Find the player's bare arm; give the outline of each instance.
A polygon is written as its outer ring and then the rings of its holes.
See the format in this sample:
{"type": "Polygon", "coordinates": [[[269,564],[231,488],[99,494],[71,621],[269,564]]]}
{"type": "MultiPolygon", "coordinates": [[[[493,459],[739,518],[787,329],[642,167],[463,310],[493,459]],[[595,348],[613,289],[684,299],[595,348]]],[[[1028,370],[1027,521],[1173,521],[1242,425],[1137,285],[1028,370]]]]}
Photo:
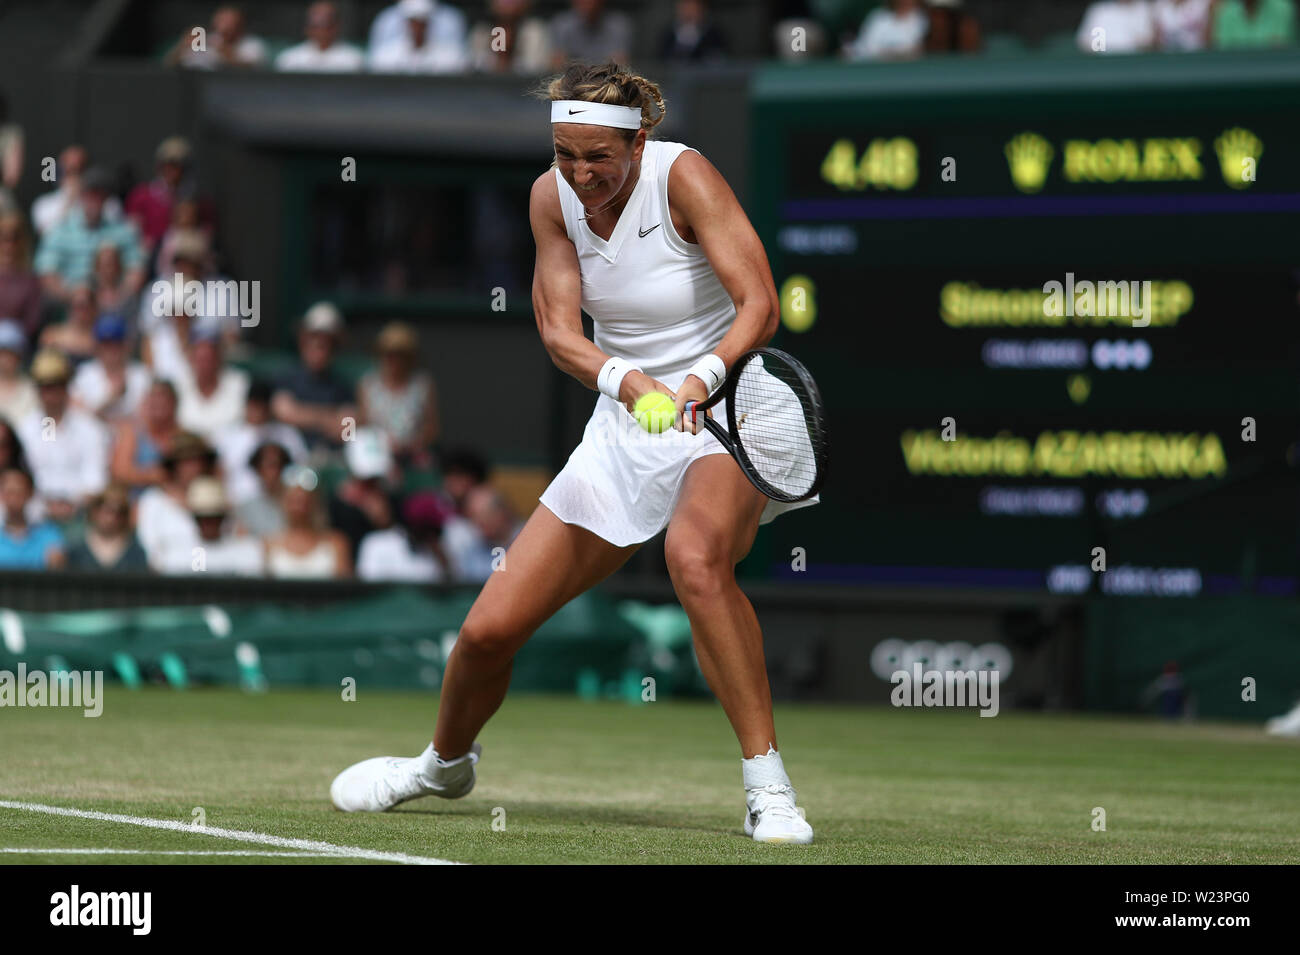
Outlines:
{"type": "MultiPolygon", "coordinates": [[[[683,238],[698,243],[737,310],[733,325],[713,352],[730,368],[745,351],[769,342],[779,326],[779,301],[764,247],[730,187],[711,162],[693,150],[680,156],[671,169],[668,182],[674,227],[683,238]]],[[[688,421],[681,413],[687,401],[702,401],[710,395],[706,383],[692,374],[684,381],[675,398],[681,429],[695,433],[702,425],[688,421]]]]}

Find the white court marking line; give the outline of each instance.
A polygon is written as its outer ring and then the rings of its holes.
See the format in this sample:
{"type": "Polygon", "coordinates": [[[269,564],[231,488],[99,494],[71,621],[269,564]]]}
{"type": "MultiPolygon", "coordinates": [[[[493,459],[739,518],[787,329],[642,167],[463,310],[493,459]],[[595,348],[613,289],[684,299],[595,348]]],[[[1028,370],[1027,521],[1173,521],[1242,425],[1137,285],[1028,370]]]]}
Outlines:
{"type": "Polygon", "coordinates": [[[334,854],[321,852],[228,850],[156,850],[134,849],[82,848],[0,848],[0,854],[20,854],[43,855],[57,854],[80,855],[149,855],[174,856],[252,857],[319,858],[337,858],[334,854]]]}
{"type": "Polygon", "coordinates": [[[182,822],[29,803],[0,800],[0,808],[10,809],[124,824],[171,831],[210,836],[238,841],[320,853],[339,858],[350,858],[418,865],[458,865],[450,860],[354,847],[340,846],[321,841],[281,837],[257,832],[208,827],[197,827],[182,822]]]}

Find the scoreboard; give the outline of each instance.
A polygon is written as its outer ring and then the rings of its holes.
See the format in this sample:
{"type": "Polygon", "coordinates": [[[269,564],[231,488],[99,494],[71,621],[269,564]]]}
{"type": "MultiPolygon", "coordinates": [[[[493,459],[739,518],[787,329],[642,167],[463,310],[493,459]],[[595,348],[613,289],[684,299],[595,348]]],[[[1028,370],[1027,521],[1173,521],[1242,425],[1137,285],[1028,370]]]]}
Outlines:
{"type": "Polygon", "coordinates": [[[1294,591],[1300,522],[1292,447],[1300,432],[1300,299],[1295,278],[1300,267],[1300,58],[1287,53],[1054,59],[950,59],[886,65],[764,68],[754,86],[754,210],[781,295],[783,329],[777,342],[807,363],[824,391],[831,436],[830,476],[820,505],[766,529],[762,559],[773,572],[842,580],[1164,596],[1294,591]],[[802,546],[806,569],[787,556],[802,546]]]}

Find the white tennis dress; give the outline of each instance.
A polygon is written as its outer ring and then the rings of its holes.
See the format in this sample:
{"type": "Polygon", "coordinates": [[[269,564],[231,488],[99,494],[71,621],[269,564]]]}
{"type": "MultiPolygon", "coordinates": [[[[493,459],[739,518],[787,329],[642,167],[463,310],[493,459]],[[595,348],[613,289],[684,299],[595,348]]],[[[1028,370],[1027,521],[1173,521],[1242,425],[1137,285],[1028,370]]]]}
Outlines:
{"type": "MultiPolygon", "coordinates": [[[[688,147],[680,143],[646,141],[637,183],[608,242],[596,235],[582,218],[586,209],[557,169],[555,173],[567,234],[576,247],[581,275],[581,307],[594,319],[594,343],[608,354],[637,363],[645,373],[677,391],[695,361],[716,348],[735,319],[736,309],[699,246],[685,242],[675,231],[669,214],[668,181],[671,165],[688,147]]],[[[705,430],[696,435],[674,430],[653,436],[641,428],[622,403],[600,394],[582,440],[539,501],[563,521],[583,527],[619,547],[647,541],[667,526],[675,508],[688,464],[705,455],[727,453],[719,441],[705,430]]],[[[818,502],[816,497],[797,503],[768,502],[760,520],[765,524],[784,511],[818,502]]],[[[725,401],[713,408],[715,420],[726,427],[725,401]]]]}

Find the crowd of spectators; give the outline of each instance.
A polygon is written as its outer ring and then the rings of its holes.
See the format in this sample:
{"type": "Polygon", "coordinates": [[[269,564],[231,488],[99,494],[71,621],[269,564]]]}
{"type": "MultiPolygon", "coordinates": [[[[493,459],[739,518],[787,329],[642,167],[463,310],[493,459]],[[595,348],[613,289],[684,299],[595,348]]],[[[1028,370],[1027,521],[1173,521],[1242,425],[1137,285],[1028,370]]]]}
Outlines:
{"type": "Polygon", "coordinates": [[[1296,41],[1296,12],[1293,0],[1099,0],[1089,5],[1078,31],[1077,43],[1084,52],[1126,53],[1151,51],[1184,52],[1208,49],[1253,49],[1293,45],[1296,41]]]}
{"type": "MultiPolygon", "coordinates": [[[[1155,51],[1182,52],[1206,49],[1255,48],[1292,45],[1296,42],[1296,13],[1293,0],[1097,0],[1087,6],[1074,41],[1082,52],[1099,54],[1155,51]]],[[[856,35],[844,43],[843,53],[849,60],[885,60],[910,59],[933,53],[978,51],[983,46],[981,25],[962,0],[889,0],[869,12],[856,35]]]]}
{"type": "Polygon", "coordinates": [[[100,571],[481,583],[521,524],[489,479],[487,464],[471,450],[442,449],[435,381],[421,366],[418,331],[403,322],[388,322],[373,340],[373,365],[356,380],[340,370],[338,360],[348,332],[342,312],[329,301],[312,305],[297,321],[297,361],[275,376],[251,374],[257,352],[244,337],[242,302],[189,293],[187,283],[239,287],[219,273],[215,210],[193,187],[191,146],[175,136],[158,145],[155,177],[118,196],[113,181],[77,144],[63,149],[57,163],[57,188],[37,198],[27,216],[10,201],[0,218],[0,568],[100,571]],[[412,474],[430,479],[412,488],[412,474]]]}
{"type": "MultiPolygon", "coordinates": [[[[209,24],[197,24],[183,32],[166,58],[169,63],[194,69],[265,68],[286,72],[346,73],[449,74],[470,71],[539,74],[571,60],[626,62],[632,49],[634,23],[626,13],[607,9],[605,0],[572,0],[571,8],[548,19],[533,14],[531,0],[490,0],[487,18],[471,24],[457,5],[440,0],[401,0],[382,10],[370,25],[364,44],[347,40],[337,4],[322,0],[307,7],[302,40],[272,56],[268,42],[248,33],[244,12],[236,6],[223,6],[216,11],[209,24]]],[[[708,16],[705,0],[677,0],[672,21],[660,35],[656,48],[663,60],[702,61],[726,55],[726,39],[708,16]]]]}
{"type": "MultiPolygon", "coordinates": [[[[383,9],[370,24],[364,43],[345,39],[338,6],[322,0],[307,7],[302,40],[273,55],[267,41],[248,34],[243,13],[234,5],[219,8],[208,25],[196,25],[181,34],[167,61],[194,69],[263,68],[289,72],[447,74],[475,71],[538,75],[572,60],[627,62],[634,46],[636,24],[626,12],[607,8],[606,0],[571,0],[569,8],[546,19],[534,13],[532,0],[489,0],[486,17],[471,24],[463,11],[447,0],[401,0],[383,9]]],[[[1267,47],[1296,43],[1296,0],[1097,0],[1087,6],[1074,41],[1084,53],[1109,53],[1267,47]]],[[[937,53],[974,52],[986,48],[983,25],[967,0],[878,0],[861,19],[838,29],[816,14],[838,5],[802,0],[765,5],[777,20],[772,38],[776,54],[791,59],[829,53],[850,61],[910,59],[937,53]]],[[[704,0],[674,0],[671,21],[650,41],[635,44],[661,61],[703,63],[728,57],[731,45],[704,0]]]]}

